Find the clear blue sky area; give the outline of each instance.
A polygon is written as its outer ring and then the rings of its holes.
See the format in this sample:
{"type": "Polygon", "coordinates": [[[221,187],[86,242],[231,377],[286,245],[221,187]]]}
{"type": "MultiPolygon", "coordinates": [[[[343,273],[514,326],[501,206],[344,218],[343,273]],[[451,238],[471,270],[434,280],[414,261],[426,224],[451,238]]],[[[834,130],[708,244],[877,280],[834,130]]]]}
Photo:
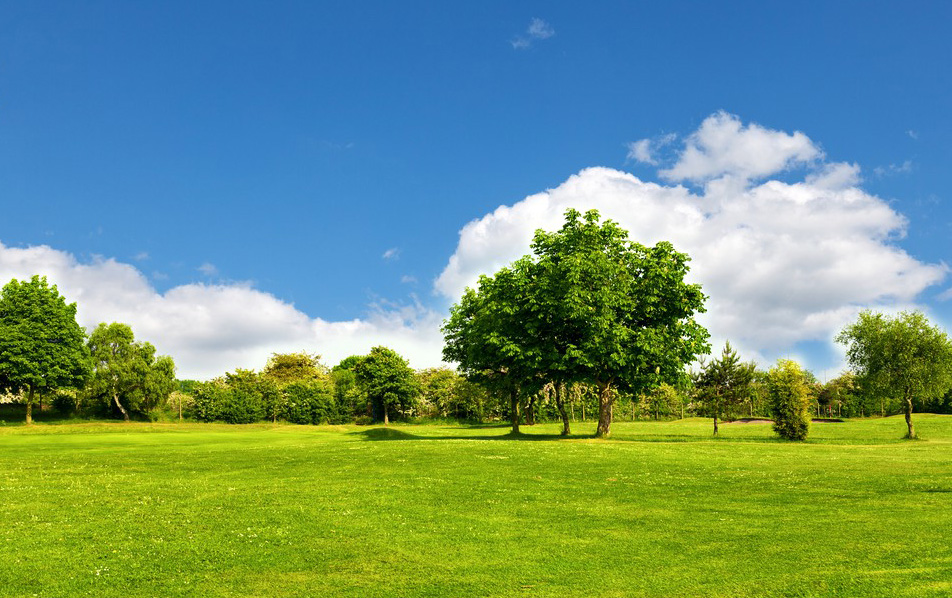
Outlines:
{"type": "MultiPolygon", "coordinates": [[[[502,205],[558,185],[586,166],[609,166],[655,181],[654,168],[628,160],[628,142],[669,133],[688,134],[719,109],[771,129],[806,133],[831,159],[860,165],[866,191],[882,197],[909,219],[908,236],[899,244],[921,261],[948,260],[952,163],[952,3],[946,2],[354,2],[0,2],[0,240],[13,247],[46,244],[86,260],[98,255],[136,264],[160,291],[192,281],[248,281],[313,316],[334,320],[358,317],[378,297],[405,303],[413,293],[426,305],[445,310],[446,299],[433,294],[432,285],[456,247],[460,227],[502,205]]],[[[948,307],[932,298],[945,284],[925,299],[940,314],[948,307]]]]}

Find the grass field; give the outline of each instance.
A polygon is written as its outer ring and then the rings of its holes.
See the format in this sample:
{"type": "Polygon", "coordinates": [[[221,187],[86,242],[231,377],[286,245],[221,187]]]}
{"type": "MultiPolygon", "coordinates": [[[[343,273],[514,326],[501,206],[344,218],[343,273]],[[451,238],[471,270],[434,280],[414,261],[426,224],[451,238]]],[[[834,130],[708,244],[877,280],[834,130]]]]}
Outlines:
{"type": "MultiPolygon", "coordinates": [[[[901,441],[905,426],[900,417],[813,425],[808,443],[779,443],[766,424],[723,424],[721,438],[712,440],[710,420],[657,423],[615,423],[611,440],[558,439],[556,425],[540,425],[513,439],[504,427],[426,426],[358,427],[251,426],[95,423],[0,427],[0,596],[935,596],[952,596],[952,416],[916,415],[916,426],[925,441],[901,441]]],[[[576,424],[577,433],[591,434],[595,424],[576,424]]]]}

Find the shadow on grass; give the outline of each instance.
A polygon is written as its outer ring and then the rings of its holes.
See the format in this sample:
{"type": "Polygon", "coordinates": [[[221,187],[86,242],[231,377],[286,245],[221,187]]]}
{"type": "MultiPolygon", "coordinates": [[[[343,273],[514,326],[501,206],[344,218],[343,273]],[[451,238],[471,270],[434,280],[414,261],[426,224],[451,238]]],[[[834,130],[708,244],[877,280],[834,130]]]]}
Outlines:
{"type": "MultiPolygon", "coordinates": [[[[490,440],[545,441],[583,439],[592,439],[595,435],[576,435],[564,436],[557,434],[535,434],[511,433],[496,435],[427,435],[413,434],[398,428],[382,427],[377,427],[349,433],[353,435],[363,436],[367,440],[373,441],[406,440],[478,440],[483,441],[490,440]]],[[[498,428],[501,426],[489,426],[488,427],[498,428]]]]}

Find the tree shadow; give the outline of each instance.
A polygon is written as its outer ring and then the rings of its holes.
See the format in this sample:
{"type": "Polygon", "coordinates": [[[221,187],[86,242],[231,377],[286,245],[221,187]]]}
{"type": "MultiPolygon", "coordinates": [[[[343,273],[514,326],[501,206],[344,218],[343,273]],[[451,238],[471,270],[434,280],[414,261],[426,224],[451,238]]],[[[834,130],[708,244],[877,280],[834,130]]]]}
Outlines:
{"type": "MultiPolygon", "coordinates": [[[[510,432],[506,434],[494,435],[432,435],[414,434],[398,428],[384,427],[376,427],[349,433],[353,435],[360,436],[369,441],[420,440],[434,441],[463,440],[489,441],[493,440],[524,441],[550,441],[588,439],[595,438],[593,434],[563,436],[559,434],[534,434],[514,433],[510,432]]],[[[496,428],[507,426],[490,426],[496,428]]]]}

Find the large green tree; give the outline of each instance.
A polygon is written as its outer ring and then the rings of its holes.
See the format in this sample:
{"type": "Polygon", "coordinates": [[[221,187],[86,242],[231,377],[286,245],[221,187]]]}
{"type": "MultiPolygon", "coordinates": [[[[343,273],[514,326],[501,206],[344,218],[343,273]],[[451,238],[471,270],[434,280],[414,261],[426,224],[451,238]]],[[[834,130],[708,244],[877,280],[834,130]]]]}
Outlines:
{"type": "Polygon", "coordinates": [[[742,362],[730,343],[726,342],[720,357],[701,363],[700,371],[693,375],[694,381],[695,398],[702,404],[709,415],[713,417],[713,434],[718,435],[718,420],[723,418],[725,414],[750,396],[756,365],[752,362],[742,362]]]}
{"type": "Polygon", "coordinates": [[[0,386],[23,395],[26,402],[26,423],[32,423],[32,409],[37,393],[46,393],[57,389],[82,387],[90,373],[89,353],[85,345],[85,333],[76,321],[76,303],[67,304],[55,285],[49,286],[46,277],[34,276],[28,281],[11,280],[0,292],[0,386]]]}
{"type": "Polygon", "coordinates": [[[704,311],[704,296],[699,285],[686,283],[689,257],[665,241],[650,248],[629,240],[627,232],[610,219],[601,223],[598,211],[579,212],[569,209],[562,229],[553,233],[538,230],[531,245],[537,260],[539,280],[530,304],[536,315],[533,321],[538,322],[536,345],[541,354],[538,360],[550,378],[586,382],[597,386],[599,398],[599,418],[596,435],[604,438],[610,434],[613,405],[618,394],[615,389],[638,395],[663,382],[676,382],[684,376],[684,367],[699,355],[709,351],[707,331],[694,320],[694,314],[704,311]]]}
{"type": "Polygon", "coordinates": [[[417,380],[407,361],[394,351],[381,345],[372,348],[369,354],[357,364],[354,370],[357,382],[363,388],[371,402],[382,410],[384,423],[389,425],[389,414],[392,409],[405,410],[411,408],[420,390],[417,380]]]}
{"type": "Polygon", "coordinates": [[[136,341],[131,327],[121,323],[100,323],[89,336],[88,347],[93,361],[94,371],[86,390],[90,398],[97,399],[115,407],[127,422],[130,418],[130,412],[145,412],[164,403],[176,385],[175,378],[175,366],[170,356],[156,356],[155,347],[147,342],[136,341]]]}
{"type": "Polygon", "coordinates": [[[893,317],[867,310],[860,313],[858,320],[842,330],[835,340],[847,346],[847,361],[857,375],[857,382],[864,392],[874,392],[887,399],[900,402],[904,413],[907,426],[907,438],[916,438],[912,417],[914,403],[925,405],[943,396],[952,386],[952,343],[945,332],[930,323],[921,311],[903,312],[893,317]]]}
{"type": "Polygon", "coordinates": [[[533,336],[538,330],[529,308],[533,297],[534,262],[526,256],[492,276],[481,275],[476,289],[467,288],[459,303],[452,306],[449,317],[444,323],[443,330],[445,341],[443,352],[444,360],[457,363],[459,368],[467,377],[508,398],[512,432],[518,434],[520,426],[520,393],[532,392],[533,386],[539,383],[540,367],[538,349],[539,344],[533,336]]]}

